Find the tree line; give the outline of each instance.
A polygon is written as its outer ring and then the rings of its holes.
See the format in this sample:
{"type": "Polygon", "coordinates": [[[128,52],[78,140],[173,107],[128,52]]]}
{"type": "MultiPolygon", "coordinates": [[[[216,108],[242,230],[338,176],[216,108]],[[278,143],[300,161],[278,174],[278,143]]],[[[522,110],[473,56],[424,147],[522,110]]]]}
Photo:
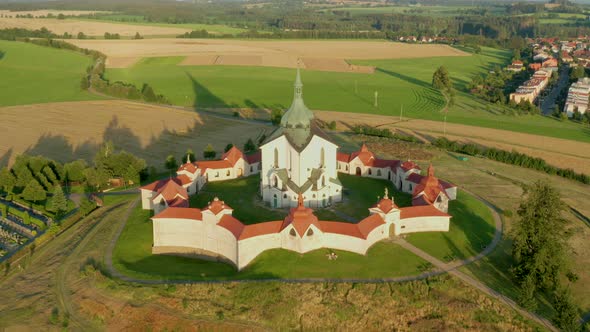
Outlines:
{"type": "Polygon", "coordinates": [[[590,184],[590,176],[582,173],[578,173],[569,168],[561,168],[550,165],[543,159],[529,156],[525,154],[514,151],[509,151],[493,148],[485,148],[472,143],[461,144],[460,142],[450,140],[444,137],[440,137],[431,142],[435,146],[452,152],[456,152],[473,156],[478,156],[508,164],[515,165],[544,172],[551,175],[557,175],[564,178],[574,180],[586,184],[590,184]]]}
{"type": "Polygon", "coordinates": [[[73,185],[80,185],[85,187],[87,191],[95,191],[109,187],[110,181],[114,179],[121,179],[127,184],[138,184],[141,179],[146,177],[146,162],[142,159],[138,158],[127,152],[116,150],[111,142],[107,142],[99,150],[94,157],[93,164],[89,165],[86,161],[81,159],[63,164],[59,162],[40,156],[21,155],[16,157],[14,165],[0,169],[0,192],[9,199],[22,199],[27,202],[36,204],[46,201],[48,197],[53,196],[53,207],[48,210],[57,214],[66,211],[67,204],[62,187],[68,188],[73,185]]]}

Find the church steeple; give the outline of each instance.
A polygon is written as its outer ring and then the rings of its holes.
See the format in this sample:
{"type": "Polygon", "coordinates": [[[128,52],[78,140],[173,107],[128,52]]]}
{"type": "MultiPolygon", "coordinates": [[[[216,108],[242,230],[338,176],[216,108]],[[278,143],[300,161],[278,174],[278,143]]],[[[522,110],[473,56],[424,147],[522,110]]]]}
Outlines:
{"type": "Polygon", "coordinates": [[[281,126],[285,128],[310,128],[311,121],[314,117],[312,112],[307,108],[303,100],[303,94],[302,90],[303,86],[299,66],[297,69],[295,82],[294,85],[294,97],[291,106],[283,116],[281,120],[281,126]]]}

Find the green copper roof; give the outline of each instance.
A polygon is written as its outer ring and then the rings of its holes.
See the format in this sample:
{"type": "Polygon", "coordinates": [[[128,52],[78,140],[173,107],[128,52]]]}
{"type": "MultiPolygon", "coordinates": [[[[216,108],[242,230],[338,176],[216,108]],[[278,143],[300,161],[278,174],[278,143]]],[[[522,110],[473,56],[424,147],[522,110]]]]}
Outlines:
{"type": "Polygon", "coordinates": [[[305,105],[302,95],[302,89],[303,85],[301,80],[300,71],[298,67],[294,87],[294,98],[290,107],[287,111],[283,116],[281,120],[281,126],[285,128],[309,128],[311,120],[314,118],[313,114],[305,105]]]}

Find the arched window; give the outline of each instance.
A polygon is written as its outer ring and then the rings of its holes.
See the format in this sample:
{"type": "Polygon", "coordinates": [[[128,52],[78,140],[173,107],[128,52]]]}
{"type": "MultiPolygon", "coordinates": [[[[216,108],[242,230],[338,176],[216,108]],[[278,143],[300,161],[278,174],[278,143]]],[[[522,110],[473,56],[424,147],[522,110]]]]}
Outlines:
{"type": "Polygon", "coordinates": [[[279,157],[278,150],[279,149],[275,148],[274,153],[274,167],[277,168],[279,167],[279,157]]]}
{"type": "Polygon", "coordinates": [[[226,176],[230,176],[230,170],[228,169],[226,173],[226,176]]]}
{"type": "Polygon", "coordinates": [[[278,188],[278,179],[276,175],[273,175],[272,180],[272,186],[276,188],[278,188]]]}
{"type": "Polygon", "coordinates": [[[325,165],[325,150],[322,146],[321,150],[320,159],[320,167],[324,167],[325,165]]]}
{"type": "Polygon", "coordinates": [[[283,197],[285,199],[287,199],[287,194],[284,194],[283,197]]]}
{"type": "Polygon", "coordinates": [[[296,232],[295,232],[294,228],[291,228],[290,232],[288,233],[292,236],[296,236],[296,232]]]}
{"type": "Polygon", "coordinates": [[[370,167],[368,170],[368,174],[371,175],[372,175],[372,170],[370,167]]]}
{"type": "Polygon", "coordinates": [[[349,171],[349,167],[347,163],[345,170],[346,168],[346,171],[349,171]]]}
{"type": "Polygon", "coordinates": [[[314,233],[312,229],[310,227],[307,232],[307,236],[312,236],[314,233]]]}
{"type": "Polygon", "coordinates": [[[250,166],[250,172],[253,172],[253,166],[250,166]]]}
{"type": "Polygon", "coordinates": [[[322,176],[321,183],[322,187],[326,186],[325,185],[325,176],[322,176]]]}
{"type": "Polygon", "coordinates": [[[216,176],[214,177],[219,177],[219,172],[216,172],[216,176]]]}
{"type": "Polygon", "coordinates": [[[382,174],[381,170],[379,168],[377,171],[377,176],[381,176],[382,174]]]}

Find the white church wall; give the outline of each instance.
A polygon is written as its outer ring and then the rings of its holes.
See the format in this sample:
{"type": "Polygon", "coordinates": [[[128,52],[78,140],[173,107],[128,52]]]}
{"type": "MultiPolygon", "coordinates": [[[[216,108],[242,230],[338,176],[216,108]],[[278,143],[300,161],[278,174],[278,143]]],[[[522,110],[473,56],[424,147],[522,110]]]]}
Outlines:
{"type": "Polygon", "coordinates": [[[227,180],[236,178],[236,174],[234,169],[232,168],[224,168],[222,169],[207,169],[206,172],[207,179],[209,182],[213,182],[227,180]]]}
{"type": "Polygon", "coordinates": [[[324,247],[333,249],[340,250],[348,251],[360,254],[365,254],[367,249],[366,241],[363,239],[351,236],[341,234],[331,233],[324,233],[324,247]]]}
{"type": "Polygon", "coordinates": [[[141,189],[141,195],[142,209],[146,210],[150,210],[153,209],[152,199],[153,197],[154,192],[150,190],[145,189],[141,189]]]}
{"type": "Polygon", "coordinates": [[[262,235],[241,240],[237,243],[238,247],[238,264],[237,262],[238,269],[242,269],[246,266],[260,254],[266,250],[280,248],[281,246],[281,238],[279,233],[272,234],[262,235]]]}
{"type": "Polygon", "coordinates": [[[168,247],[166,246],[172,247],[176,246],[179,247],[204,248],[203,238],[204,232],[203,224],[201,221],[185,219],[171,218],[158,218],[153,220],[153,243],[154,247],[168,247]]]}
{"type": "Polygon", "coordinates": [[[440,231],[447,232],[449,229],[449,217],[439,216],[431,216],[427,217],[419,217],[402,219],[395,223],[395,235],[405,234],[409,233],[420,232],[429,232],[440,231]]]}

